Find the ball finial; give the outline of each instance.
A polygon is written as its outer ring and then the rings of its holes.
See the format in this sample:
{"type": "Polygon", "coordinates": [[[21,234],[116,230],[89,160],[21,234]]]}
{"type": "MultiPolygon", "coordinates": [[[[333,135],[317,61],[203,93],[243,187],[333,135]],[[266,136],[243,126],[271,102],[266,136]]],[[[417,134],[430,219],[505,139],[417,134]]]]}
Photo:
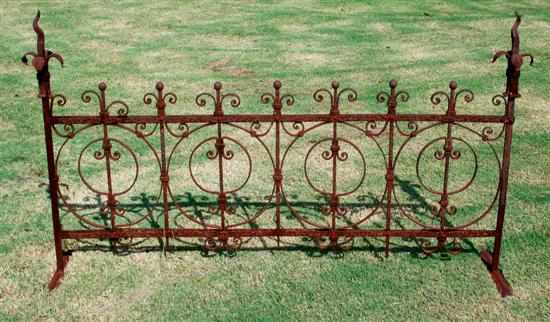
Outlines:
{"type": "Polygon", "coordinates": [[[100,82],[98,86],[99,90],[104,91],[106,90],[107,86],[107,84],[106,83],[102,81],[103,82],[100,82]]]}
{"type": "Polygon", "coordinates": [[[281,81],[277,80],[275,81],[274,81],[273,85],[275,89],[280,89],[282,85],[281,81]]]}
{"type": "Polygon", "coordinates": [[[389,82],[390,89],[391,88],[396,88],[398,83],[397,80],[393,79],[389,82]]]}
{"type": "Polygon", "coordinates": [[[331,84],[332,88],[337,89],[339,86],[339,82],[338,82],[334,80],[333,80],[331,84]]]}
{"type": "Polygon", "coordinates": [[[455,89],[457,88],[457,82],[453,80],[454,81],[451,81],[449,85],[450,89],[454,90],[455,89]]]}
{"type": "Polygon", "coordinates": [[[216,90],[220,90],[222,87],[222,83],[218,81],[217,80],[214,84],[214,89],[216,90]]]}
{"type": "Polygon", "coordinates": [[[156,84],[155,88],[159,91],[162,91],[164,88],[164,84],[160,81],[159,80],[156,84]]]}

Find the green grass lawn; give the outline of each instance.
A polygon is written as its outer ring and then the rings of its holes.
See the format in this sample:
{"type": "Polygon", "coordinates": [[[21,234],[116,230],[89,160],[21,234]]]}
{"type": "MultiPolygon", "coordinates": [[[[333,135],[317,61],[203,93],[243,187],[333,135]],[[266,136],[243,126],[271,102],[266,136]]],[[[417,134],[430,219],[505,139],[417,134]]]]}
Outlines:
{"type": "MultiPolygon", "coordinates": [[[[550,321],[550,136],[549,69],[550,2],[532,1],[423,1],[341,1],[337,2],[279,1],[206,2],[166,1],[151,5],[127,1],[110,2],[6,1],[0,8],[0,102],[0,321],[222,320],[263,321],[267,320],[348,321],[447,320],[550,321]],[[80,102],[82,91],[97,88],[98,81],[107,81],[109,100],[124,99],[134,115],[154,112],[141,101],[144,93],[152,91],[158,79],[178,95],[178,103],[167,113],[199,113],[202,109],[194,105],[195,94],[211,90],[214,80],[223,81],[225,90],[239,93],[242,100],[238,113],[270,113],[270,107],[259,103],[259,94],[271,90],[273,79],[281,79],[285,90],[296,96],[296,103],[288,113],[328,113],[328,105],[314,103],[310,95],[334,79],[359,91],[359,103],[343,106],[345,112],[385,112],[385,106],[376,103],[375,96],[394,77],[411,95],[409,102],[399,105],[398,112],[433,113],[430,94],[438,90],[446,90],[451,78],[477,95],[473,103],[457,107],[478,114],[502,113],[502,108],[490,105],[490,98],[504,90],[506,62],[488,63],[494,50],[510,48],[509,36],[515,9],[525,16],[520,29],[522,50],[535,55],[535,65],[523,67],[514,134],[510,183],[501,268],[514,289],[514,296],[502,300],[477,253],[491,244],[491,240],[472,240],[468,250],[456,256],[422,256],[405,248],[415,243],[394,239],[394,252],[384,259],[380,240],[362,240],[357,243],[364,246],[340,256],[295,249],[288,251],[242,250],[235,257],[221,256],[203,257],[198,250],[170,252],[131,252],[123,256],[84,247],[73,254],[61,287],[50,294],[46,287],[55,265],[48,192],[41,109],[39,103],[34,70],[19,63],[21,54],[36,47],[31,21],[39,7],[48,47],[65,57],[64,69],[52,62],[53,90],[69,97],[66,107],[56,108],[56,114],[97,113],[97,105],[80,102]]],[[[467,214],[495,183],[489,167],[475,193],[458,200],[467,214]]],[[[316,198],[312,192],[298,187],[292,193],[297,200],[316,198]]],[[[158,180],[153,159],[142,169],[145,176],[158,180]]],[[[375,173],[366,180],[369,187],[380,185],[384,173],[375,173]]],[[[249,189],[261,191],[263,178],[255,178],[249,189]]],[[[196,171],[209,172],[202,162],[196,171]]],[[[67,177],[76,178],[73,168],[67,177]]],[[[148,189],[147,181],[137,187],[148,189]]],[[[93,166],[86,172],[99,173],[93,166]]],[[[437,171],[424,170],[437,177],[437,171]]],[[[128,175],[122,170],[121,181],[128,175]]]]}

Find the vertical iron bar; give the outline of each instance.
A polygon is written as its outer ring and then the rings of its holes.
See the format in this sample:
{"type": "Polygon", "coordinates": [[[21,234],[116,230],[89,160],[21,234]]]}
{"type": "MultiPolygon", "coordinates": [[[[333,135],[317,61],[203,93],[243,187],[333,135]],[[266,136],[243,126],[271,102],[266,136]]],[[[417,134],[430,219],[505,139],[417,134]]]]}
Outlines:
{"type": "MultiPolygon", "coordinates": [[[[280,119],[282,107],[281,95],[280,94],[281,82],[277,80],[272,84],[275,90],[275,94],[273,98],[273,112],[276,118],[275,125],[275,169],[274,173],[275,189],[276,207],[275,211],[276,221],[276,228],[279,233],[281,228],[281,224],[280,219],[281,215],[280,211],[281,201],[282,181],[283,179],[281,166],[280,153],[280,119]]],[[[277,237],[277,247],[280,247],[280,236],[278,232],[277,237]]]]}
{"type": "MultiPolygon", "coordinates": [[[[281,195],[282,175],[282,171],[280,163],[280,121],[277,119],[275,123],[275,158],[275,175],[274,173],[275,181],[276,207],[275,211],[276,219],[276,228],[279,232],[281,228],[280,216],[281,217],[280,209],[281,203],[281,195]]],[[[277,247],[281,246],[280,245],[280,236],[278,232],[277,237],[277,247]]]]}
{"type": "Polygon", "coordinates": [[[225,230],[226,223],[225,222],[225,216],[226,198],[224,190],[224,184],[223,165],[224,143],[222,136],[222,131],[221,127],[222,127],[220,122],[218,122],[217,127],[217,136],[218,156],[219,192],[218,201],[219,209],[221,217],[221,226],[222,230],[225,230]]]}
{"type": "Polygon", "coordinates": [[[337,123],[335,120],[333,123],[333,130],[332,153],[332,181],[331,202],[333,206],[331,208],[331,229],[334,234],[336,227],[336,217],[338,204],[337,199],[337,161],[339,150],[339,144],[337,134],[337,123]]]}
{"type": "Polygon", "coordinates": [[[490,270],[494,271],[498,270],[500,260],[502,237],[503,233],[504,219],[506,209],[508,185],[509,173],[511,157],[511,149],[514,118],[515,96],[509,95],[506,108],[506,114],[509,119],[505,124],[505,130],[502,167],[499,179],[500,189],[497,215],[496,232],[494,243],[491,265],[490,270]]]}
{"type": "Polygon", "coordinates": [[[160,136],[161,158],[161,180],[163,199],[163,212],[164,224],[165,246],[165,250],[169,248],[169,239],[168,232],[170,228],[169,225],[169,219],[168,214],[169,210],[168,199],[168,182],[169,178],[167,168],[166,161],[165,134],[165,121],[163,116],[160,125],[160,136]]]}
{"type": "Polygon", "coordinates": [[[103,82],[101,82],[98,87],[100,91],[100,115],[103,126],[103,134],[102,147],[104,155],[105,160],[106,174],[108,193],[107,198],[107,206],[110,212],[110,217],[111,229],[115,231],[116,221],[116,200],[113,193],[112,181],[111,166],[112,144],[109,138],[109,134],[107,122],[109,115],[108,111],[106,107],[106,101],[105,92],[108,86],[103,82]]]}
{"type": "MultiPolygon", "coordinates": [[[[452,136],[452,124],[450,121],[447,125],[447,131],[444,146],[444,167],[443,188],[441,197],[439,202],[440,206],[439,212],[438,214],[440,218],[440,229],[442,232],[445,228],[446,222],[446,215],[448,207],[449,200],[448,199],[448,188],[450,161],[452,151],[453,147],[452,136]]],[[[437,242],[439,243],[438,248],[442,247],[446,237],[443,237],[442,240],[437,242]]]]}
{"type": "Polygon", "coordinates": [[[162,187],[163,203],[163,212],[165,245],[164,252],[170,247],[168,232],[170,228],[169,223],[169,218],[168,214],[169,210],[168,199],[168,186],[169,178],[166,161],[165,125],[165,109],[166,105],[163,93],[164,85],[161,81],[156,84],[157,94],[157,101],[156,105],[158,118],[159,117],[160,130],[161,168],[161,175],[160,179],[162,187]]]}
{"type": "MultiPolygon", "coordinates": [[[[52,125],[51,121],[52,111],[50,104],[49,97],[42,97],[43,121],[44,121],[45,145],[47,158],[50,199],[52,213],[52,217],[54,240],[56,259],[56,265],[57,271],[63,271],[65,266],[65,262],[62,245],[62,239],[60,235],[62,228],[59,212],[59,208],[58,191],[59,187],[58,176],[56,172],[53,144],[52,125]]],[[[50,89],[49,78],[47,82],[48,94],[50,89]]],[[[54,288],[58,285],[50,285],[50,289],[54,288]]],[[[43,82],[43,79],[38,81],[43,82]]]]}
{"type": "MultiPolygon", "coordinates": [[[[389,232],[391,230],[392,210],[392,197],[394,176],[393,155],[394,133],[394,121],[390,121],[389,127],[388,160],[386,179],[387,189],[386,193],[387,195],[387,202],[386,217],[385,230],[389,232]]],[[[385,257],[388,257],[389,253],[390,236],[388,235],[385,239],[385,257]]]]}
{"type": "MultiPolygon", "coordinates": [[[[221,94],[222,84],[219,82],[215,82],[214,87],[216,93],[215,100],[215,108],[214,115],[217,120],[217,138],[215,144],[216,151],[218,158],[218,169],[219,183],[218,204],[218,208],[220,213],[221,219],[221,229],[225,231],[226,224],[225,219],[225,215],[227,203],[227,198],[224,191],[223,161],[225,144],[222,135],[222,124],[219,118],[224,115],[222,103],[223,97],[221,94]]],[[[226,240],[222,240],[222,244],[226,247],[226,240]]]]}
{"type": "MultiPolygon", "coordinates": [[[[392,210],[392,198],[394,179],[394,167],[393,160],[395,121],[390,119],[389,126],[388,158],[386,173],[386,194],[387,198],[386,209],[386,217],[385,230],[389,232],[391,230],[392,210]]],[[[390,88],[390,94],[387,105],[388,107],[388,114],[394,116],[396,115],[397,97],[396,90],[397,84],[397,80],[391,80],[389,84],[390,88]]],[[[385,237],[385,257],[389,256],[390,235],[385,237]]]]}
{"type": "Polygon", "coordinates": [[[533,65],[534,57],[530,54],[520,52],[520,45],[519,26],[521,23],[521,16],[516,13],[516,19],[511,29],[511,49],[507,51],[496,51],[491,62],[495,62],[500,56],[505,56],[507,60],[506,81],[506,89],[504,94],[507,98],[505,115],[506,119],[504,126],[505,128],[502,166],[499,181],[500,186],[496,228],[496,233],[492,256],[486,253],[482,254],[482,258],[488,265],[491,273],[503,297],[511,294],[512,290],[499,270],[504,221],[506,209],[511,152],[511,148],[513,131],[513,125],[515,118],[515,99],[520,97],[519,90],[519,81],[524,57],[530,58],[530,64],[533,65]]]}
{"type": "Polygon", "coordinates": [[[69,259],[69,254],[64,253],[61,236],[62,226],[59,211],[59,180],[56,167],[53,139],[53,113],[50,76],[48,63],[50,58],[54,58],[60,62],[62,67],[64,62],[62,56],[46,49],[45,44],[45,34],[39,24],[40,16],[40,11],[38,11],[33,21],[33,29],[37,36],[37,41],[36,52],[26,52],[21,59],[24,64],[28,64],[27,56],[33,56],[32,63],[36,70],[36,74],[41,101],[43,116],[44,136],[48,170],[48,184],[50,195],[50,199],[52,222],[56,260],[56,270],[47,286],[51,290],[57,287],[64,274],[64,270],[69,259]]]}
{"type": "Polygon", "coordinates": [[[338,237],[336,233],[336,219],[339,209],[339,202],[337,192],[337,160],[339,157],[340,146],[339,145],[337,130],[337,124],[338,120],[334,118],[340,114],[339,107],[339,91],[338,93],[339,83],[336,81],[332,81],[331,86],[333,91],[331,97],[331,108],[329,113],[331,117],[332,125],[333,123],[332,132],[331,152],[330,154],[332,158],[332,181],[331,183],[332,189],[330,197],[330,213],[331,217],[330,242],[330,247],[335,248],[338,246],[338,237]]]}

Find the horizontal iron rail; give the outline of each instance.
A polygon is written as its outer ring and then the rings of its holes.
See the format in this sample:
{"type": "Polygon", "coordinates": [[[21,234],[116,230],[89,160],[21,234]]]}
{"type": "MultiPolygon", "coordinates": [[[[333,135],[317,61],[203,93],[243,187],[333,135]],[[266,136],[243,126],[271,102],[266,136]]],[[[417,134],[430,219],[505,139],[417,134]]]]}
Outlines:
{"type": "Polygon", "coordinates": [[[163,122],[170,123],[219,123],[260,122],[337,122],[370,121],[398,121],[435,122],[449,123],[458,122],[483,123],[505,123],[513,121],[510,117],[503,115],[473,115],[459,114],[452,116],[436,114],[344,114],[337,115],[307,114],[268,115],[266,114],[237,114],[233,115],[214,116],[212,115],[169,115],[162,118],[158,116],[148,115],[120,116],[110,116],[103,118],[99,116],[56,116],[52,117],[52,123],[57,124],[108,124],[159,123],[163,122]]]}
{"type": "Polygon", "coordinates": [[[339,229],[332,230],[328,229],[246,229],[196,229],[176,228],[167,230],[152,228],[123,228],[125,229],[105,230],[65,230],[61,232],[61,238],[66,239],[126,238],[131,237],[213,237],[266,237],[270,236],[275,237],[326,237],[335,235],[341,237],[449,237],[492,237],[496,235],[496,230],[471,230],[460,229],[454,230],[450,229],[440,230],[381,230],[339,229]]]}

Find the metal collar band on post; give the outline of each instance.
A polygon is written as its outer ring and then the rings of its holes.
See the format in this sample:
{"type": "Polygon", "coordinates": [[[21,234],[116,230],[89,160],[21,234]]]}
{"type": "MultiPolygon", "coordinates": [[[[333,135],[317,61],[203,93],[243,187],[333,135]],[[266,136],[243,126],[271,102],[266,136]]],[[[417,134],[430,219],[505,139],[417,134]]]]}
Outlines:
{"type": "Polygon", "coordinates": [[[273,240],[276,248],[290,243],[297,237],[308,238],[320,251],[340,251],[351,247],[356,237],[381,238],[386,257],[391,250],[391,238],[411,238],[426,255],[436,252],[458,253],[463,247],[462,239],[477,237],[494,238],[493,252],[483,251],[481,256],[502,296],[512,295],[512,290],[499,268],[507,196],[515,99],[519,98],[519,79],[523,59],[532,55],[520,53],[518,28],[522,18],[518,15],[512,29],[512,50],[496,52],[492,62],[503,56],[507,58],[506,87],[504,93],[493,97],[492,104],[504,106],[504,113],[495,115],[466,114],[457,105],[471,103],[474,93],[451,80],[448,90],[436,91],[429,99],[434,106],[446,105],[444,114],[400,114],[399,105],[408,102],[409,94],[399,89],[397,80],[389,81],[389,92],[379,92],[376,101],[387,106],[386,113],[345,113],[341,105],[358,101],[358,92],[333,81],[329,89],[323,88],[313,92],[313,101],[328,107],[324,114],[292,114],[286,112],[296,101],[293,95],[283,93],[281,81],[273,82],[273,92],[261,95],[259,103],[272,105],[272,114],[223,113],[226,107],[239,108],[240,96],[225,89],[219,81],[214,83],[213,90],[196,95],[195,104],[200,107],[211,106],[212,114],[174,114],[177,97],[158,81],[154,92],[145,94],[142,102],[157,109],[155,114],[133,116],[126,102],[108,99],[108,85],[101,81],[97,91],[89,90],[82,93],[82,102],[98,104],[98,115],[55,116],[54,107],[66,105],[67,99],[62,94],[52,94],[48,65],[52,57],[63,64],[62,56],[46,49],[44,31],[39,27],[40,12],[32,24],[37,36],[37,51],[24,54],[22,61],[27,64],[30,56],[37,73],[39,93],[42,102],[54,238],[57,262],[56,270],[49,284],[50,289],[57,287],[68,263],[70,251],[63,247],[63,240],[108,239],[113,250],[131,244],[136,239],[157,238],[165,249],[174,249],[176,244],[193,240],[199,243],[204,251],[235,252],[254,237],[265,237],[273,240]],[[460,208],[460,194],[472,188],[486,157],[494,157],[496,187],[487,204],[478,212],[460,208]],[[141,202],[136,182],[142,179],[139,160],[147,153],[158,171],[157,180],[145,184],[158,186],[158,195],[141,202]],[[463,183],[453,182],[454,163],[464,159],[469,154],[472,175],[463,183]],[[407,169],[402,160],[412,154],[416,167],[414,189],[401,178],[407,169]],[[78,153],[72,161],[79,174],[72,184],[62,157],[72,154],[69,145],[76,145],[78,153]],[[245,192],[252,180],[267,173],[259,186],[268,190],[268,196],[248,196],[245,192]],[[95,196],[97,203],[79,203],[68,196],[75,183],[79,192],[86,191],[95,196]],[[117,173],[122,159],[130,160],[131,178],[122,190],[117,173]],[[291,191],[298,182],[319,197],[298,201],[291,191]],[[439,167],[439,185],[427,182],[430,175],[422,170],[427,159],[433,162],[431,170],[439,167]],[[92,160],[101,166],[99,185],[89,178],[96,173],[82,169],[92,160]],[[373,169],[374,153],[366,153],[366,144],[370,144],[383,160],[378,172],[373,169]],[[408,204],[402,200],[403,194],[419,194],[418,190],[434,199],[416,197],[416,203],[408,204]],[[74,219],[82,229],[64,228],[60,213],[70,214],[62,220],[74,219]],[[197,165],[210,165],[207,175],[215,181],[204,179],[205,171],[197,171],[197,165]],[[381,174],[380,185],[366,184],[377,173],[381,174]],[[474,146],[485,146],[490,153],[479,153],[474,146]],[[478,228],[482,221],[491,223],[491,228],[478,228]],[[460,223],[455,219],[459,214],[468,218],[460,223]],[[190,190],[199,191],[202,195],[194,198],[190,190]],[[321,163],[331,170],[322,172],[321,163]],[[146,149],[138,149],[137,144],[145,144],[146,149]],[[496,224],[489,219],[496,213],[496,224]],[[350,171],[351,176],[343,176],[343,171],[350,171]],[[177,158],[184,154],[184,163],[177,158]],[[380,189],[379,196],[371,191],[380,189]]]}

